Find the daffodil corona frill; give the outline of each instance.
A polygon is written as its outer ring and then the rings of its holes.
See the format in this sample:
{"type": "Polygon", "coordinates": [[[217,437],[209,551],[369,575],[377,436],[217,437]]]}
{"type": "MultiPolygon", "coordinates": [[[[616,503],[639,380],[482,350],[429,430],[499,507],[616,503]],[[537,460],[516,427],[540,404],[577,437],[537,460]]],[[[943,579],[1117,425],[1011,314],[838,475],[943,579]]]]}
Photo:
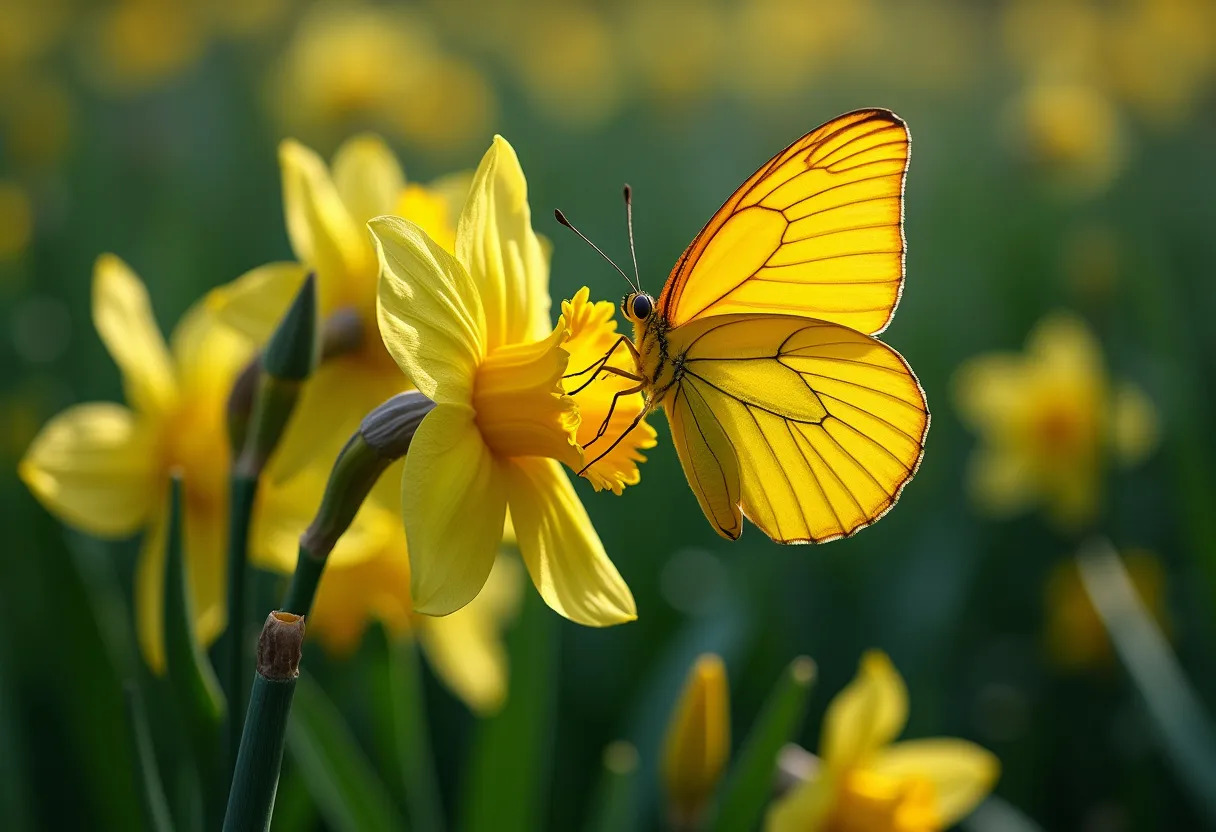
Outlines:
{"type": "Polygon", "coordinates": [[[767,832],[935,832],[949,828],[972,811],[994,786],[1000,767],[994,755],[964,740],[938,738],[892,743],[906,723],[908,703],[906,686],[886,655],[874,650],[863,657],[857,677],[830,703],[821,735],[819,767],[808,781],[796,787],[771,808],[766,825],[767,832]]]}
{"type": "Polygon", "coordinates": [[[110,403],[77,404],[52,419],[33,441],[18,469],[23,480],[46,508],[70,526],[103,538],[124,538],[142,530],[144,535],[136,578],[136,617],[139,642],[146,661],[158,673],[164,666],[162,619],[168,484],[171,472],[180,472],[184,486],[184,548],[199,640],[209,644],[225,627],[225,602],[228,448],[224,411],[232,379],[252,353],[247,341],[218,322],[200,305],[188,311],[173,333],[171,347],[167,346],[154,319],[145,287],[127,265],[111,254],[98,258],[93,283],[93,318],[102,340],[121,371],[128,407],[110,403]]]}
{"type": "MultiPolygon", "coordinates": [[[[454,257],[415,224],[397,217],[379,217],[369,224],[380,256],[379,326],[385,345],[414,387],[437,403],[420,425],[406,460],[402,484],[402,508],[411,556],[413,602],[418,612],[446,615],[468,604],[484,586],[501,539],[508,506],[521,553],[537,589],[553,609],[579,623],[602,627],[636,618],[633,596],[607,555],[561,464],[582,468],[579,404],[563,391],[562,380],[569,364],[573,326],[565,315],[550,326],[547,252],[532,228],[524,176],[515,153],[505,140],[497,136],[480,164],[457,227],[454,257]]],[[[599,338],[607,323],[580,328],[580,338],[599,338]]],[[[636,469],[617,478],[636,482],[636,469]]],[[[651,435],[643,431],[634,442],[643,442],[651,435]]]]}
{"type": "MultiPolygon", "coordinates": [[[[375,312],[379,265],[364,223],[376,216],[401,212],[448,248],[452,246],[455,210],[468,190],[468,174],[450,176],[429,187],[407,182],[392,151],[375,135],[360,135],[346,141],[335,154],[331,170],[314,151],[293,140],[284,140],[279,149],[286,227],[297,262],[267,264],[212,292],[209,302],[219,316],[260,344],[271,334],[308,271],[316,273],[321,319],[327,322],[331,347],[306,385],[269,474],[271,481],[283,482],[320,457],[330,462],[367,412],[403,389],[402,377],[377,334],[375,312]]],[[[396,502],[395,493],[378,495],[396,502]]]]}
{"type": "Polygon", "coordinates": [[[1080,319],[1067,314],[1055,314],[1042,320],[1027,339],[1025,355],[995,354],[975,357],[958,369],[955,380],[956,400],[963,420],[980,434],[984,442],[972,458],[971,489],[979,505],[994,514],[1011,514],[1038,501],[1060,526],[1076,529],[1093,520],[1100,508],[1102,476],[1108,459],[1129,465],[1144,458],[1157,443],[1156,413],[1150,401],[1132,384],[1109,385],[1098,341],[1080,319]]]}

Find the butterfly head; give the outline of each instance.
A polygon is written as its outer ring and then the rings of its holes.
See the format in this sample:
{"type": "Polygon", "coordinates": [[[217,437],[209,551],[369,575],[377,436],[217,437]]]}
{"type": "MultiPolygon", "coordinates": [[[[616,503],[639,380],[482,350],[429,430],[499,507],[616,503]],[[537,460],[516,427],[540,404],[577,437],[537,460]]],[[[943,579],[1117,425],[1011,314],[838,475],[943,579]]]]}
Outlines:
{"type": "Polygon", "coordinates": [[[647,321],[655,312],[655,300],[648,294],[644,292],[630,292],[624,296],[621,306],[622,312],[627,319],[636,324],[647,321]]]}

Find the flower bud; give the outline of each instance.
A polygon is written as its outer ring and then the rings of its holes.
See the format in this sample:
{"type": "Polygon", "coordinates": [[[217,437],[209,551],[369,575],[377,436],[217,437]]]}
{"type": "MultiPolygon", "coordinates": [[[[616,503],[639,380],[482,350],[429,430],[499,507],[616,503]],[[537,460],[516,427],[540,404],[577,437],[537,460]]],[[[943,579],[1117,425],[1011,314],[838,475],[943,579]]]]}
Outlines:
{"type": "Polygon", "coordinates": [[[700,656],[690,674],[669,725],[664,746],[662,773],[672,825],[676,829],[695,828],[714,794],[729,755],[730,738],[729,697],[725,667],[721,658],[713,653],[700,656]]]}

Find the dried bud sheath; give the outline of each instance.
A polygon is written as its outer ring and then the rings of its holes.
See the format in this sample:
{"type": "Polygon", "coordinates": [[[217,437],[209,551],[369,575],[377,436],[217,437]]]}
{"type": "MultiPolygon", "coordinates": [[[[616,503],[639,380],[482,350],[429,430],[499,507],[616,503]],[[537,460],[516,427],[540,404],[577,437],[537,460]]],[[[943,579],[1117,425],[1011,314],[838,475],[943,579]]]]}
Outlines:
{"type": "Polygon", "coordinates": [[[223,828],[227,830],[269,830],[282,760],[288,718],[298,676],[304,630],[304,617],[277,611],[268,616],[259,639],[257,669],[250,697],[223,828]]]}

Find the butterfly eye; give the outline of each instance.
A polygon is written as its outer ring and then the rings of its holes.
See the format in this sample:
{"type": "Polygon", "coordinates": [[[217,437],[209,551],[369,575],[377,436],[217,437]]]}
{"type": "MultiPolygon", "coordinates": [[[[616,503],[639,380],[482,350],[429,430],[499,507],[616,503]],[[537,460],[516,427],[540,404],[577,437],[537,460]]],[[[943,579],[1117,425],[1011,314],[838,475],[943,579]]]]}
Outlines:
{"type": "Polygon", "coordinates": [[[648,318],[653,310],[653,300],[649,295],[643,294],[637,294],[632,298],[631,310],[635,318],[639,320],[644,320],[648,318]]]}

